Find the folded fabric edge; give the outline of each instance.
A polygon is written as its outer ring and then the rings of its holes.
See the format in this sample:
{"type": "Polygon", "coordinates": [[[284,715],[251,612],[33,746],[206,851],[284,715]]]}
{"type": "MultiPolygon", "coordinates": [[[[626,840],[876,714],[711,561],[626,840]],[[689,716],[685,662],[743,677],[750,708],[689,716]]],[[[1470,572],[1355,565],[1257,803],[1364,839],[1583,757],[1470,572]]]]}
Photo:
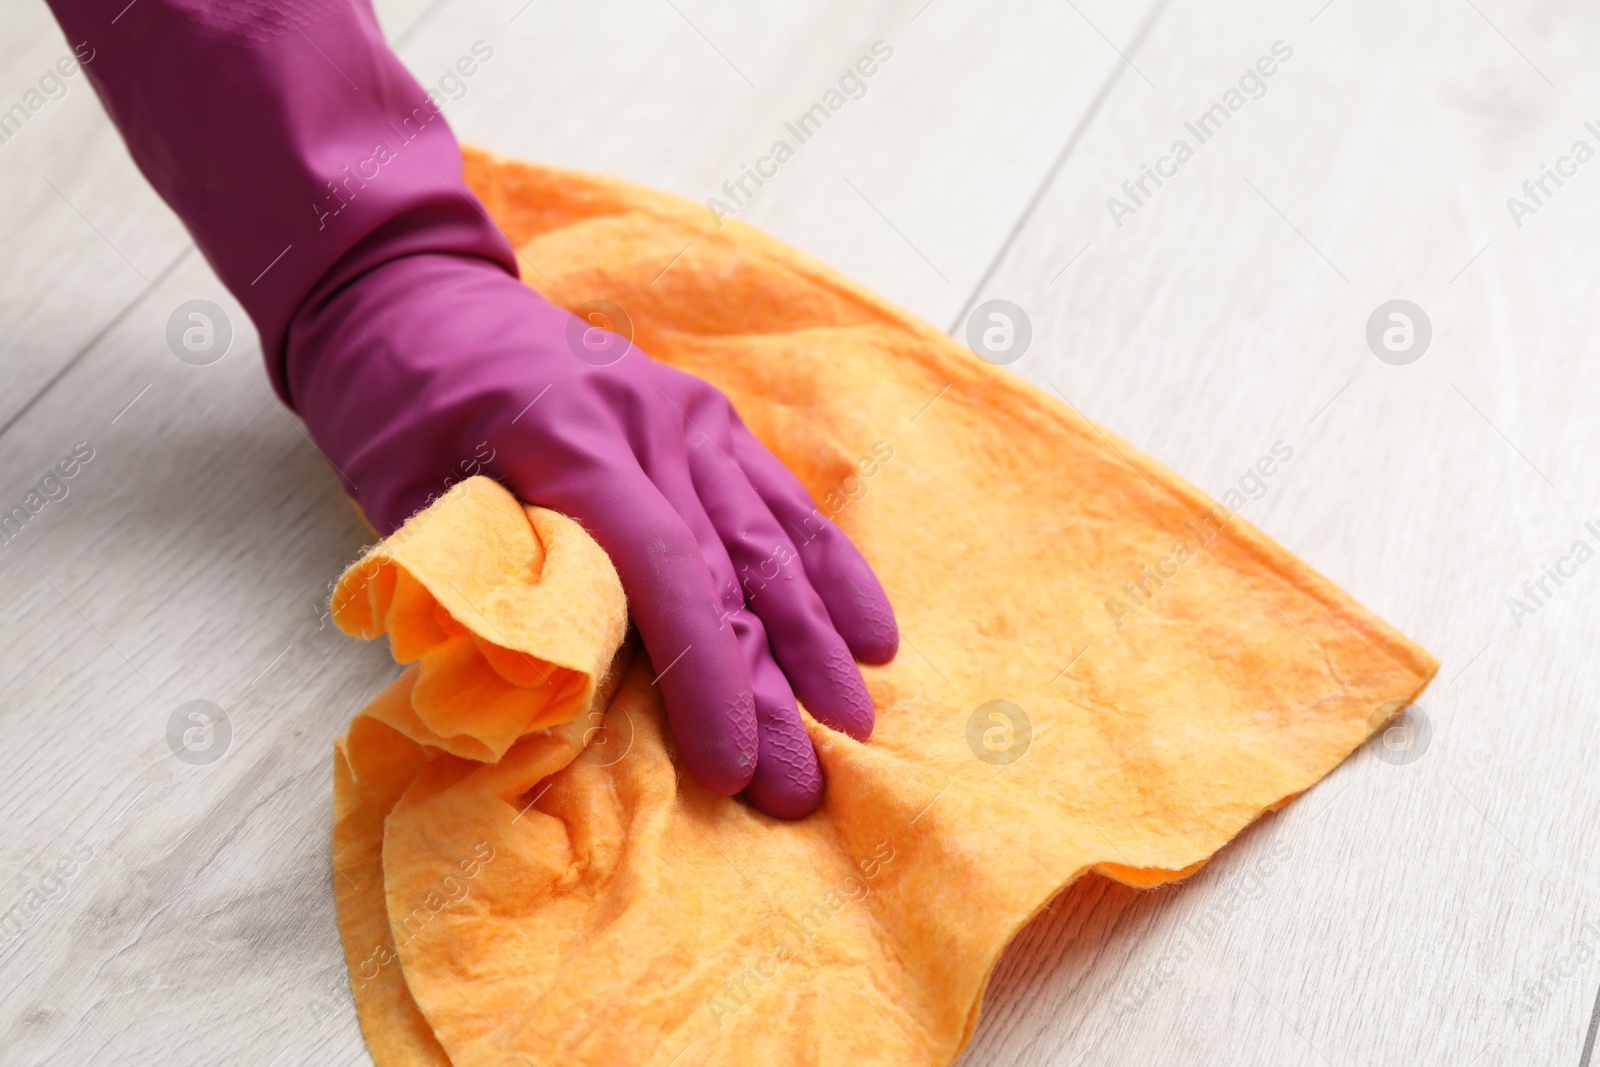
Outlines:
{"type": "Polygon", "coordinates": [[[500,484],[479,475],[459,483],[349,565],[336,584],[330,603],[333,621],[347,634],[370,640],[387,633],[397,660],[439,670],[453,669],[434,654],[457,632],[469,634],[476,654],[501,681],[517,689],[548,691],[548,703],[507,732],[506,723],[491,731],[447,727],[427,695],[438,687],[421,684],[412,701],[421,719],[442,732],[416,740],[433,745],[459,737],[454,754],[482,760],[498,758],[515,738],[574,718],[590,706],[627,634],[627,604],[610,558],[571,518],[520,502],[500,484]],[[481,566],[484,557],[495,560],[496,566],[481,566]]]}
{"type": "MultiPolygon", "coordinates": [[[[451,755],[412,729],[411,696],[417,670],[412,667],[384,688],[351,722],[346,732],[334,741],[334,805],[331,852],[337,921],[358,1019],[376,1067],[450,1067],[450,1060],[410,990],[389,907],[382,858],[384,824],[428,762],[451,755]],[[351,751],[355,747],[367,754],[379,748],[379,757],[361,765],[351,751]],[[357,732],[365,734],[367,743],[354,747],[351,739],[357,732]]],[[[636,641],[623,642],[582,710],[606,712],[639,649],[636,641]]],[[[574,759],[595,740],[586,716],[574,718],[528,735],[544,734],[564,740],[574,759]]]]}
{"type": "MultiPolygon", "coordinates": [[[[336,918],[347,969],[347,979],[357,1010],[357,1017],[374,1063],[381,1067],[449,1067],[449,1058],[415,1003],[401,973],[385,904],[381,849],[383,821],[416,771],[406,772],[405,763],[422,755],[419,745],[404,753],[380,783],[370,775],[358,780],[350,754],[349,731],[334,743],[334,806],[331,847],[336,918]],[[383,794],[376,799],[371,795],[381,789],[383,794]]],[[[350,723],[350,731],[378,729],[399,733],[363,713],[350,723]]],[[[393,698],[393,684],[373,701],[393,698]]]]}
{"type": "MultiPolygon", "coordinates": [[[[1186,880],[1210,863],[1233,843],[1268,816],[1276,813],[1301,796],[1356,753],[1408,705],[1416,700],[1436,676],[1438,665],[1436,661],[1411,692],[1390,702],[1393,706],[1390,716],[1375,723],[1363,741],[1332,766],[1314,775],[1305,788],[1291,792],[1263,808],[1229,835],[1225,842],[1202,859],[1181,869],[1139,868],[1104,861],[1084,866],[1043,897],[1032,911],[1011,924],[1001,943],[1008,949],[1023,930],[1086,876],[1098,876],[1139,891],[1145,891],[1186,880]]],[[[1004,948],[989,961],[978,992],[969,1009],[964,1029],[952,1059],[959,1058],[973,1037],[989,992],[989,986],[1004,954],[1004,948]]]]}

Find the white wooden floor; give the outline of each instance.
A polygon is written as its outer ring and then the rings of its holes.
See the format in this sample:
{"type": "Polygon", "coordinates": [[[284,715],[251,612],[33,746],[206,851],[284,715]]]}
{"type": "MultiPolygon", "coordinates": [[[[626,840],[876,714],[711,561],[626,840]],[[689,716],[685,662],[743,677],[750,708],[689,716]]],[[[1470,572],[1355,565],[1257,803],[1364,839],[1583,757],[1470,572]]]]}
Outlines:
{"type": "MultiPolygon", "coordinates": [[[[1583,142],[1600,151],[1595,10],[1568,0],[824,0],[766,8],[705,0],[390,0],[380,14],[415,73],[433,83],[480,39],[495,53],[447,110],[460,136],[503,152],[616,173],[700,199],[715,195],[880,39],[894,56],[741,214],[958,334],[976,303],[1002,297],[1026,309],[1034,340],[1013,368],[1221,496],[1280,440],[1294,451],[1244,513],[1445,660],[1415,745],[1397,762],[1365,750],[1180,887],[1148,895],[1085,880],[1031,926],[1001,961],[966,1064],[1588,1065],[1585,1043],[1600,977],[1599,723],[1600,563],[1570,557],[1575,541],[1600,548],[1600,160],[1579,167],[1516,224],[1505,201],[1583,142]],[[1409,366],[1379,361],[1365,339],[1369,315],[1397,297],[1425,309],[1432,346],[1409,366]],[[1278,43],[1292,54],[1204,145],[1187,128],[1278,43]],[[1121,189],[1183,138],[1195,154],[1135,203],[1121,189]],[[1557,564],[1571,575],[1532,602],[1522,590],[1557,564]],[[1108,196],[1138,208],[1113,221],[1108,196]]],[[[384,648],[344,640],[318,616],[326,585],[363,539],[331,473],[270,395],[250,325],[132,166],[80,72],[0,152],[0,509],[11,507],[77,446],[94,456],[0,555],[0,917],[0,1062],[7,1064],[367,1063],[345,983],[328,882],[330,741],[394,671],[384,648]],[[167,315],[191,298],[214,299],[233,315],[233,350],[211,367],[181,364],[165,346],[167,315]],[[216,763],[180,763],[166,744],[169,716],[190,699],[224,708],[233,736],[216,763]]],[[[67,48],[39,0],[0,0],[0,111],[12,105],[67,48]]]]}

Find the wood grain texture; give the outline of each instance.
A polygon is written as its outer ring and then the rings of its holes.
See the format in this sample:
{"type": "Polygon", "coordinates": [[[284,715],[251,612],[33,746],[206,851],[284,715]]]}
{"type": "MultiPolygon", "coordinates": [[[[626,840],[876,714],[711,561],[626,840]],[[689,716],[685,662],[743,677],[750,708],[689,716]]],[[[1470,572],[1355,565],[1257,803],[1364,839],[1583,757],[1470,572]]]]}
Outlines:
{"type": "MultiPolygon", "coordinates": [[[[1600,449],[1594,333],[1600,160],[1585,166],[1517,229],[1504,201],[1600,119],[1586,57],[1594,18],[1572,3],[1199,0],[1155,6],[943,0],[750,9],[695,0],[568,5],[416,0],[380,12],[418,78],[431,83],[478,39],[496,52],[446,110],[459,135],[502,152],[620,174],[704,201],[751,162],[875,40],[890,42],[896,56],[740,213],[934,321],[961,330],[974,303],[1005,297],[1027,310],[1034,339],[1015,369],[1219,496],[1279,440],[1295,451],[1242,513],[1446,660],[1423,706],[1433,733],[1416,761],[1395,766],[1364,750],[1298,802],[1260,823],[1183,886],[1146,895],[1088,878],[1027,927],[997,968],[967,1064],[1577,1064],[1600,971],[1595,859],[1584,846],[1600,811],[1593,774],[1597,561],[1516,620],[1505,603],[1600,519],[1588,472],[1600,449]],[[1295,55],[1119,229],[1105,206],[1279,39],[1295,55]],[[1433,347],[1411,366],[1381,364],[1366,347],[1368,314],[1396,296],[1427,309],[1433,347]]],[[[384,649],[342,639],[316,606],[364,534],[322,459],[270,396],[249,325],[133,168],[80,77],[0,152],[1,421],[0,503],[9,506],[80,440],[95,458],[0,556],[0,719],[9,742],[0,756],[0,912],[32,902],[19,935],[0,942],[0,1063],[365,1063],[331,915],[328,746],[354,712],[396,672],[384,649]],[[227,307],[238,335],[220,364],[189,368],[166,352],[163,325],[177,303],[200,295],[227,307]],[[204,767],[177,762],[164,740],[169,716],[191,698],[222,705],[235,733],[225,758],[204,767]]],[[[21,93],[65,47],[41,5],[17,1],[0,44],[0,104],[21,93]]]]}

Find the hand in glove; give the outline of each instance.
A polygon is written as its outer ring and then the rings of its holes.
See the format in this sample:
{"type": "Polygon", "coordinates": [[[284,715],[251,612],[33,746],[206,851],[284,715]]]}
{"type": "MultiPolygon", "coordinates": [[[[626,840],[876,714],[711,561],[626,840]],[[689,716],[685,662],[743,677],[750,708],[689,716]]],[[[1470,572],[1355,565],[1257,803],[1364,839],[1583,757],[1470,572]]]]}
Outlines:
{"type": "Polygon", "coordinates": [[[206,256],[258,325],[272,379],[376,526],[387,534],[421,506],[464,459],[490,454],[486,469],[520,497],[577,518],[613,557],[655,671],[684,763],[705,786],[723,794],[745,790],[757,807],[784,818],[804,815],[821,800],[822,776],[795,706],[796,694],[822,723],[864,739],[872,728],[872,708],[854,661],[887,662],[898,646],[893,613],[871,570],[842,533],[818,513],[804,489],[744,427],[720,391],[635,351],[603,367],[568,346],[570,317],[518,282],[514,254],[460,178],[460,155],[434,97],[423,92],[383,43],[369,7],[357,0],[56,0],[52,5],[69,38],[93,49],[87,71],[143,171],[190,229],[206,256]]]}

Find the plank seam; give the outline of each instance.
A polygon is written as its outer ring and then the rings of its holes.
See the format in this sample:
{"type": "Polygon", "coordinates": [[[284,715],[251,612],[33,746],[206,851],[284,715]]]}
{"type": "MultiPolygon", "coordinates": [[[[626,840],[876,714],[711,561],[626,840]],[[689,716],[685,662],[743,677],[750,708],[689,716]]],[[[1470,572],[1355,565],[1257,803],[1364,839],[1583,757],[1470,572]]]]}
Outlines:
{"type": "Polygon", "coordinates": [[[1127,67],[1131,66],[1131,56],[1136,55],[1170,1],[1157,0],[1129,42],[1124,60],[1115,65],[1041,180],[1034,194],[1026,205],[946,332],[957,337],[962,324],[971,313],[984,289],[988,285],[1058,176],[1061,169],[1095,118],[1127,67]]]}
{"type": "Polygon", "coordinates": [[[98,331],[27,400],[24,404],[0,425],[0,439],[4,439],[5,435],[26,415],[70,372],[98,345],[115,329],[195,250],[191,244],[181,252],[165,267],[161,269],[150,283],[121,309],[98,331]]]}

